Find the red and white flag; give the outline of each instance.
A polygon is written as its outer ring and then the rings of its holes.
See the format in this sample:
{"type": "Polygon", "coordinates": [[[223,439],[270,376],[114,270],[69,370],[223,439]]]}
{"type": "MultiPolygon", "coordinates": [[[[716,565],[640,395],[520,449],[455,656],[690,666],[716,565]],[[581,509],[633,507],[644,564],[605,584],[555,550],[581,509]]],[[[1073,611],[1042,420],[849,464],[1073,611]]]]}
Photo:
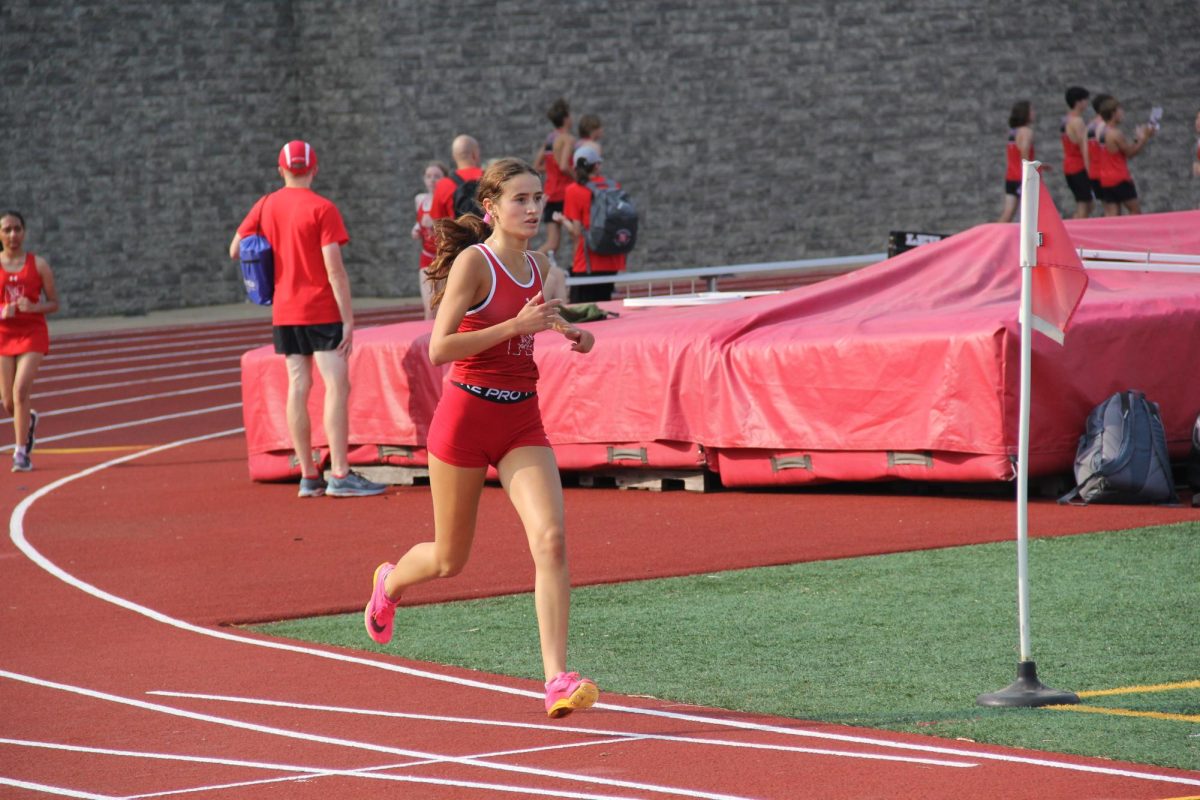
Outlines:
{"type": "Polygon", "coordinates": [[[1086,272],[1045,185],[1039,181],[1039,198],[1037,214],[1037,228],[1040,240],[1036,249],[1036,261],[1031,276],[1032,322],[1034,329],[1063,345],[1065,331],[1086,290],[1088,280],[1086,272]]]}

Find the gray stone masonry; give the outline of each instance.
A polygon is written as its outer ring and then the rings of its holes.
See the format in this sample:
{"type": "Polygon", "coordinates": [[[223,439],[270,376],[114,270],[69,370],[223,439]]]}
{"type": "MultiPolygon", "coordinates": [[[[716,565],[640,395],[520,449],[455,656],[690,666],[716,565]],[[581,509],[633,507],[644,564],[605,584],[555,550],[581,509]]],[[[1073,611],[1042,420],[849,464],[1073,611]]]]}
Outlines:
{"type": "MultiPolygon", "coordinates": [[[[531,155],[550,129],[543,112],[558,95],[568,98],[575,114],[596,113],[604,120],[605,172],[625,184],[640,206],[643,227],[630,269],[657,269],[883,251],[889,229],[953,232],[994,219],[1001,209],[1007,110],[1019,98],[1035,104],[1037,155],[1056,167],[1062,163],[1057,131],[1065,87],[1076,83],[1121,97],[1131,122],[1143,120],[1156,103],[1165,109],[1162,133],[1130,164],[1147,212],[1197,208],[1200,184],[1190,173],[1200,95],[1200,19],[1195,0],[1005,3],[939,0],[813,2],[686,0],[527,3],[504,0],[317,2],[310,0],[1,0],[0,5],[0,96],[7,135],[0,168],[0,206],[22,210],[30,225],[29,248],[46,256],[55,267],[66,317],[124,314],[240,301],[239,273],[225,252],[234,229],[256,198],[278,184],[274,158],[284,140],[306,138],[322,159],[316,189],[340,205],[352,239],[345,256],[356,297],[416,295],[416,246],[409,234],[423,165],[433,158],[449,161],[449,142],[462,131],[478,137],[486,157],[531,155]]],[[[1072,206],[1060,169],[1046,176],[1061,210],[1072,206]]]]}

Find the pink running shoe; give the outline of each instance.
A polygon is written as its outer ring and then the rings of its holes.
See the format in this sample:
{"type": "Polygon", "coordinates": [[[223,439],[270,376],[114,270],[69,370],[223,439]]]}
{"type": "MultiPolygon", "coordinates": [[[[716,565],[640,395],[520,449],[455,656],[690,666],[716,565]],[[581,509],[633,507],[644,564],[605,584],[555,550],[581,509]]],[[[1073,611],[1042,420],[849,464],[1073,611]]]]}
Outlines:
{"type": "Polygon", "coordinates": [[[385,562],[376,568],[373,579],[373,589],[370,601],[365,608],[364,617],[364,622],[367,633],[374,641],[380,644],[386,644],[392,636],[396,603],[388,598],[384,590],[384,585],[387,577],[394,568],[394,564],[385,562]]]}
{"type": "Polygon", "coordinates": [[[581,678],[577,672],[564,673],[559,674],[549,682],[545,684],[546,688],[545,706],[549,717],[557,719],[565,716],[576,710],[589,708],[595,703],[599,695],[598,686],[589,678],[581,678]]]}

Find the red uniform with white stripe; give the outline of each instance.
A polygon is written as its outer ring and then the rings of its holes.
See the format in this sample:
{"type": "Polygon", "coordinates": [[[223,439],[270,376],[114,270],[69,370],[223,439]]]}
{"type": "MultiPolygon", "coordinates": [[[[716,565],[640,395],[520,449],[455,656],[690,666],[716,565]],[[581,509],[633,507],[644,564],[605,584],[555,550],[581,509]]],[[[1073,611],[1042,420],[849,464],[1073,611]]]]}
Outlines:
{"type": "Polygon", "coordinates": [[[546,143],[544,160],[545,178],[545,202],[562,202],[567,187],[572,181],[571,177],[563,172],[554,155],[554,143],[559,135],[559,131],[553,131],[549,136],[546,143]]]}
{"type": "Polygon", "coordinates": [[[1107,137],[1108,133],[1107,128],[1100,133],[1099,141],[1104,151],[1103,161],[1099,173],[1099,178],[1102,188],[1112,188],[1124,182],[1132,180],[1128,167],[1127,158],[1119,149],[1115,152],[1107,150],[1107,137]]]}
{"type": "MultiPolygon", "coordinates": [[[[0,355],[16,356],[32,352],[47,354],[49,350],[48,329],[44,313],[28,313],[17,311],[12,318],[0,320],[0,355]]],[[[42,278],[36,267],[36,256],[28,252],[21,269],[16,272],[3,271],[4,287],[2,300],[4,304],[14,304],[23,297],[35,302],[40,299],[43,287],[42,278]]]]}
{"type": "MultiPolygon", "coordinates": [[[[1006,168],[1005,181],[1022,181],[1022,156],[1016,142],[1017,129],[1013,128],[1009,132],[1006,149],[1006,168]]],[[[1028,160],[1035,161],[1034,148],[1031,141],[1028,160]]]]}
{"type": "MultiPolygon", "coordinates": [[[[523,334],[504,341],[480,353],[455,362],[450,373],[450,379],[456,382],[499,389],[507,389],[525,392],[535,391],[538,373],[534,358],[534,334],[523,334]]],[[[476,244],[476,248],[484,255],[492,274],[492,288],[486,299],[465,314],[457,332],[477,331],[514,318],[531,298],[543,290],[541,276],[533,257],[527,251],[524,255],[532,274],[524,284],[515,278],[491,249],[484,244],[476,244]]]]}
{"type": "Polygon", "coordinates": [[[1062,170],[1064,175],[1073,175],[1084,170],[1085,166],[1081,149],[1067,134],[1067,124],[1070,118],[1069,116],[1063,116],[1060,126],[1060,135],[1063,152],[1063,161],[1062,170]]]}

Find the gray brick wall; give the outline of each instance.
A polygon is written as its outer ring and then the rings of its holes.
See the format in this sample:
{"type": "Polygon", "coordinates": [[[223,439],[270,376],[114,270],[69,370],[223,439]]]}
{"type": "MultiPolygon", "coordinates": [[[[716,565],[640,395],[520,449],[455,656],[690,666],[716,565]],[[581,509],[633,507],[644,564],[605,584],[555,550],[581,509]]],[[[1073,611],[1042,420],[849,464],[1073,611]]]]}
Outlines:
{"type": "MultiPolygon", "coordinates": [[[[607,172],[628,186],[642,207],[643,231],[631,269],[667,268],[881,251],[890,228],[955,231],[995,218],[1002,203],[1003,142],[1009,105],[1026,97],[1038,108],[1037,149],[1046,162],[1060,163],[1057,129],[1065,86],[1076,83],[1119,95],[1136,121],[1155,103],[1165,107],[1164,130],[1132,166],[1147,212],[1197,207],[1200,187],[1189,175],[1200,89],[1200,15],[1194,1],[1014,4],[929,0],[791,3],[774,0],[681,0],[533,3],[498,0],[315,2],[311,0],[125,0],[4,0],[0,5],[0,95],[7,133],[0,171],[0,206],[20,208],[30,222],[30,246],[55,265],[67,316],[127,313],[240,300],[240,283],[225,250],[234,227],[257,196],[277,184],[273,155],[287,138],[307,137],[321,153],[319,190],[340,204],[352,236],[346,259],[357,296],[415,295],[415,246],[408,235],[421,169],[431,157],[449,161],[449,141],[460,131],[477,136],[486,156],[529,155],[548,129],[543,110],[559,95],[604,119],[607,172]]],[[[1062,209],[1070,202],[1059,170],[1048,181],[1062,209]]]]}

